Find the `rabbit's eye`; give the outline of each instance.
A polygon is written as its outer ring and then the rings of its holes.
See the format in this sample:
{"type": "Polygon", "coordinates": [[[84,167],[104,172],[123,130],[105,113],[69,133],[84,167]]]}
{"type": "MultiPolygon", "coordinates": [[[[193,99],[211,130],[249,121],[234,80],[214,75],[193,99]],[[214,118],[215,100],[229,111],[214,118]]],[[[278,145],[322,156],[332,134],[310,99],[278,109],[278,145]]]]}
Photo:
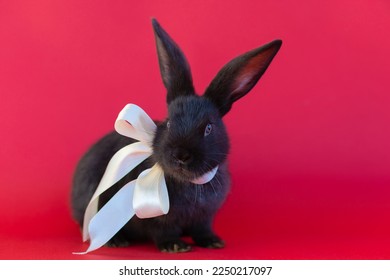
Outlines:
{"type": "Polygon", "coordinates": [[[205,129],[204,134],[205,137],[209,135],[210,135],[210,134],[212,131],[212,124],[207,124],[205,129]]]}
{"type": "Polygon", "coordinates": [[[168,121],[166,125],[168,130],[169,128],[170,130],[170,121],[168,121]]]}

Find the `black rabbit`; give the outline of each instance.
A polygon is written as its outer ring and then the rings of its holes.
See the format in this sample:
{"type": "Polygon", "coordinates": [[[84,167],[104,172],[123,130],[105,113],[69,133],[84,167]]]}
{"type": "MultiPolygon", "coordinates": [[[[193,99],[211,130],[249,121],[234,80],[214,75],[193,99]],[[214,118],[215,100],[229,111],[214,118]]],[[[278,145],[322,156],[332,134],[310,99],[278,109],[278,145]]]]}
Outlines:
{"type": "MultiPolygon", "coordinates": [[[[230,180],[226,162],[229,149],[229,140],[222,118],[231,108],[233,103],[248,93],[255,85],[267,68],[283,43],[279,39],[246,53],[232,60],[221,69],[202,96],[195,95],[190,68],[186,59],[178,46],[162,28],[154,18],[152,22],[155,34],[160,69],[163,82],[167,90],[168,116],[166,120],[157,123],[157,128],[153,142],[153,155],[138,166],[102,195],[98,201],[101,208],[123,185],[136,178],[143,171],[158,162],[164,172],[169,195],[170,207],[168,214],[153,218],[141,219],[135,216],[106,244],[110,246],[126,246],[135,240],[152,239],[160,250],[166,252],[185,252],[191,249],[190,245],[181,240],[182,236],[187,235],[191,237],[196,245],[211,248],[223,248],[225,243],[211,230],[214,216],[225,200],[230,188],[230,180]],[[217,173],[211,181],[205,184],[195,184],[191,181],[215,168],[219,166],[217,173]]],[[[72,209],[75,220],[82,226],[86,208],[101,179],[111,157],[121,148],[136,141],[112,132],[93,145],[80,161],[75,172],[72,193],[72,209]]]]}

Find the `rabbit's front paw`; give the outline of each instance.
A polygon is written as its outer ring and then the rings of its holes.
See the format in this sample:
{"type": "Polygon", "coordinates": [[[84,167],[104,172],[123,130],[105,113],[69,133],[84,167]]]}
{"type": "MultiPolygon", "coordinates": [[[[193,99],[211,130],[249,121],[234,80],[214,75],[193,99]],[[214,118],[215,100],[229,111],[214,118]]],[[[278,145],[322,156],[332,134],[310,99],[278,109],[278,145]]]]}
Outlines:
{"type": "Polygon", "coordinates": [[[158,247],[161,252],[174,253],[178,253],[187,252],[191,250],[191,246],[179,239],[178,240],[162,242],[158,244],[158,247]]]}
{"type": "Polygon", "coordinates": [[[122,234],[118,234],[115,236],[105,244],[105,246],[110,247],[128,247],[130,245],[130,241],[124,236],[122,234]]]}

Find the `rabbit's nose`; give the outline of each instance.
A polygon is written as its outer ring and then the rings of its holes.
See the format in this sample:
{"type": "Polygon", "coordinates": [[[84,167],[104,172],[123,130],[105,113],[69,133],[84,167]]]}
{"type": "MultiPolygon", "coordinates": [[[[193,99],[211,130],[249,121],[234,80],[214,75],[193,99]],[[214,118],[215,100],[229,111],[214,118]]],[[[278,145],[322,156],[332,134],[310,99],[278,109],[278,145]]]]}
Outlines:
{"type": "Polygon", "coordinates": [[[182,149],[176,149],[172,152],[172,156],[176,163],[177,163],[181,165],[185,165],[190,163],[192,159],[192,155],[188,150],[182,149]]]}

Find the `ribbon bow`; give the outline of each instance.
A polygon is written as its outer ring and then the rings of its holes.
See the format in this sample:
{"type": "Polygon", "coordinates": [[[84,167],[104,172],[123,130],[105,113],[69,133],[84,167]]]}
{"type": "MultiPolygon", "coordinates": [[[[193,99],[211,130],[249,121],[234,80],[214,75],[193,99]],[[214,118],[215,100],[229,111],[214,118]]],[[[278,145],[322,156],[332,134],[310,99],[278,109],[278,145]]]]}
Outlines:
{"type": "MultiPolygon", "coordinates": [[[[123,135],[140,141],[126,146],[115,153],[108,164],[105,172],[100,182],[85,211],[83,227],[83,241],[90,239],[90,247],[84,252],[75,254],[85,254],[99,248],[109,241],[134,215],[140,218],[151,218],[169,213],[169,200],[167,188],[162,168],[156,163],[152,168],[144,170],[136,179],[128,183],[124,186],[98,211],[98,199],[101,194],[112,186],[152,154],[152,143],[156,129],[156,125],[150,117],[139,107],[133,104],[127,104],[117,117],[115,124],[115,130],[123,135]]],[[[218,169],[218,166],[200,177],[191,181],[195,184],[206,184],[214,177],[218,169]]]]}

